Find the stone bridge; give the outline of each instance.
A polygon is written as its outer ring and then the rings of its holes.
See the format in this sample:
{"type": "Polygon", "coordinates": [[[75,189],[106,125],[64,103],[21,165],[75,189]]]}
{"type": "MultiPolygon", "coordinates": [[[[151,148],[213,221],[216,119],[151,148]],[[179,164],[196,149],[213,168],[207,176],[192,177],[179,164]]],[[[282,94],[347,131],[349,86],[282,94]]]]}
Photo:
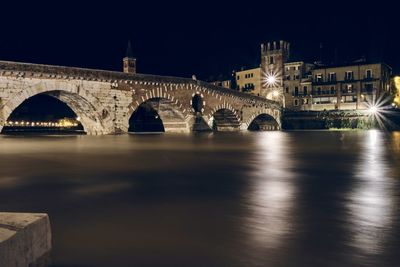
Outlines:
{"type": "Polygon", "coordinates": [[[99,70],[12,62],[0,61],[0,132],[14,110],[27,99],[39,94],[46,94],[56,98],[65,103],[76,113],[86,133],[93,135],[125,133],[130,129],[130,120],[132,116],[139,108],[146,104],[154,110],[162,122],[165,132],[189,132],[203,129],[211,129],[221,131],[247,129],[254,124],[256,129],[280,129],[280,121],[281,109],[278,103],[251,95],[214,86],[204,82],[190,79],[99,70]]]}

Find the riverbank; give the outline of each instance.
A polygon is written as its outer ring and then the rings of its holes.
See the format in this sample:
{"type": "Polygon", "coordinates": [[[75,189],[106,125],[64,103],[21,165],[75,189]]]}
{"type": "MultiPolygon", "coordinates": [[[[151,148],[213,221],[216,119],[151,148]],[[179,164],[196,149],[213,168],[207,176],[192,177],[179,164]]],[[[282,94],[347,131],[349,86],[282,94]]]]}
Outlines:
{"type": "Polygon", "coordinates": [[[382,110],[377,113],[370,113],[367,111],[358,111],[354,110],[342,111],[284,111],[282,117],[282,130],[312,130],[335,129],[360,129],[365,130],[377,128],[383,128],[389,130],[400,130],[400,111],[395,109],[389,110],[382,110]]]}

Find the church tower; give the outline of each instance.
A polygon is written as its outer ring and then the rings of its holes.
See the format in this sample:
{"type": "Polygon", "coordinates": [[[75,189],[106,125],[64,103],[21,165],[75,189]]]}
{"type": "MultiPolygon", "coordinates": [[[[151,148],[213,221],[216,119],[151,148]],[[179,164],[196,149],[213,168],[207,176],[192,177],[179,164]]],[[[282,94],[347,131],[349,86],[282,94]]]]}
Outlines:
{"type": "Polygon", "coordinates": [[[283,94],[283,86],[284,64],[289,61],[290,51],[290,44],[287,42],[282,40],[278,42],[275,41],[261,44],[261,95],[268,98],[268,99],[277,100],[276,97],[283,94]]]}
{"type": "Polygon", "coordinates": [[[130,40],[128,43],[126,54],[126,55],[123,59],[123,72],[126,73],[132,74],[136,74],[136,59],[133,54],[130,40]]]}

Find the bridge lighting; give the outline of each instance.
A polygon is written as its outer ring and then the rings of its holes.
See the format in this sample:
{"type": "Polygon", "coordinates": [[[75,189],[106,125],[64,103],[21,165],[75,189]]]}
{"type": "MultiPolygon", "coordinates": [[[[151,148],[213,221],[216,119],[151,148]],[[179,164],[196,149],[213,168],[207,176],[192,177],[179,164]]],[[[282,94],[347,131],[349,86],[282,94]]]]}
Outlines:
{"type": "Polygon", "coordinates": [[[76,117],[76,121],[81,121],[81,119],[78,115],[78,117],[76,117]]]}
{"type": "Polygon", "coordinates": [[[37,122],[31,121],[33,122],[27,121],[6,121],[5,125],[9,126],[28,127],[54,127],[61,128],[76,127],[80,124],[75,120],[65,118],[63,119],[58,120],[58,122],[37,122]]]}

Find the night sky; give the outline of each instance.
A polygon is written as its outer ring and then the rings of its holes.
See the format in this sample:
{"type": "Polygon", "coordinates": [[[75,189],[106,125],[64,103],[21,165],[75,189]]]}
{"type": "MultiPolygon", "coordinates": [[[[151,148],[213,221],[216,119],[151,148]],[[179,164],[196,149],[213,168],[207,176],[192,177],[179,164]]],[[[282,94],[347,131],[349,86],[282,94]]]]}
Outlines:
{"type": "Polygon", "coordinates": [[[339,61],[351,61],[364,56],[373,61],[383,59],[393,67],[395,73],[400,73],[400,28],[395,5],[379,1],[372,4],[367,1],[354,2],[322,1],[317,2],[301,1],[294,3],[286,1],[245,1],[241,2],[193,1],[178,2],[168,1],[159,2],[149,1],[125,3],[115,0],[105,3],[98,1],[53,1],[48,3],[39,1],[10,1],[2,2],[0,20],[1,25],[0,52],[0,60],[7,60],[117,70],[121,70],[121,59],[125,53],[128,40],[132,41],[134,52],[138,59],[138,72],[145,73],[189,77],[195,73],[199,79],[207,79],[210,75],[227,74],[233,69],[238,69],[242,66],[252,67],[259,64],[259,43],[266,40],[286,39],[292,43],[292,60],[303,60],[312,62],[320,58],[320,44],[322,43],[322,57],[326,64],[334,61],[336,49],[339,61]]]}

